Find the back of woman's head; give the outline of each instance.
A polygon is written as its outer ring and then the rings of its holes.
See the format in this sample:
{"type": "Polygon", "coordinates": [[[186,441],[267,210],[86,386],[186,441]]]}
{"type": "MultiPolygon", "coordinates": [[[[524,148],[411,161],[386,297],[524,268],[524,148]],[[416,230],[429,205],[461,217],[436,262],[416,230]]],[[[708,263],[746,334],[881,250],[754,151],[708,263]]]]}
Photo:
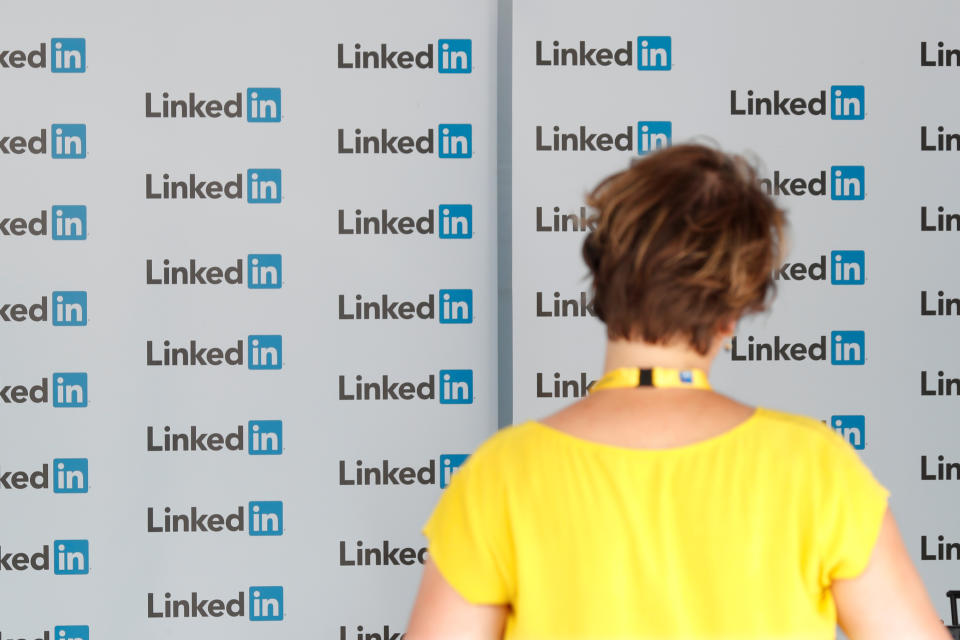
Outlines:
{"type": "Polygon", "coordinates": [[[593,228],[583,244],[583,256],[592,274],[593,305],[598,317],[606,323],[608,338],[663,343],[682,338],[701,354],[706,354],[718,331],[743,315],[765,309],[774,287],[772,275],[782,256],[785,214],[760,187],[754,168],[741,157],[699,145],[688,144],[670,147],[633,162],[630,167],[604,179],[589,195],[586,203],[596,210],[591,219],[593,228]]]}

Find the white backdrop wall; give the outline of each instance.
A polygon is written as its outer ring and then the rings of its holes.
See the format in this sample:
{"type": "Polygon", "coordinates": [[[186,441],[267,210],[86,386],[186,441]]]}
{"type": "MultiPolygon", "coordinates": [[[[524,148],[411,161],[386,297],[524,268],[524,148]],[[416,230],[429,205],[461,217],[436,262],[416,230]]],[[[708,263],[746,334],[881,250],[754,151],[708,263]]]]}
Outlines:
{"type": "Polygon", "coordinates": [[[0,27],[2,124],[3,218],[11,218],[0,237],[1,305],[47,305],[45,318],[3,318],[0,384],[14,387],[0,403],[0,473],[13,472],[1,490],[0,638],[132,638],[393,637],[404,629],[423,564],[421,527],[455,466],[496,428],[496,9],[494,3],[419,2],[416,11],[392,2],[336,3],[174,2],[152,7],[105,1],[88,4],[47,3],[7,7],[0,27]],[[58,241],[53,220],[63,204],[86,206],[86,238],[58,241]],[[58,123],[86,125],[81,155],[76,129],[59,129],[77,159],[55,158],[58,123]],[[34,137],[46,134],[46,153],[19,152],[15,136],[34,137]],[[190,365],[165,366],[164,347],[192,349],[190,365]],[[67,309],[75,326],[57,326],[54,292],[67,292],[67,309]],[[164,438],[194,431],[189,451],[165,451],[164,438]],[[164,198],[164,183],[206,182],[176,199],[164,198]],[[190,284],[165,284],[166,268],[187,267],[190,284]],[[45,235],[19,234],[24,223],[44,215],[45,235]],[[175,100],[188,102],[188,117],[162,117],[175,100]],[[79,493],[57,493],[55,469],[64,458],[65,487],[79,493]],[[219,363],[211,348],[232,348],[235,364],[219,363]],[[83,407],[56,407],[59,387],[83,407]],[[41,486],[46,469],[47,487],[16,486],[21,471],[41,486]],[[64,540],[64,568],[82,575],[60,575],[58,540],[64,540]],[[17,66],[23,58],[38,61],[44,46],[46,67],[17,66]],[[240,198],[218,197],[216,180],[240,198]],[[222,283],[212,267],[235,269],[222,283]],[[64,51],[66,72],[51,68],[64,51]],[[16,386],[39,389],[24,400],[16,386]]]}
{"type": "Polygon", "coordinates": [[[518,419],[543,417],[579,395],[602,371],[604,328],[580,302],[589,285],[579,251],[585,234],[579,220],[585,194],[605,176],[663,142],[706,141],[756,158],[791,222],[791,247],[772,312],[740,322],[733,351],[720,353],[711,376],[716,388],[746,402],[814,416],[841,428],[892,495],[890,502],[909,550],[943,619],[950,615],[944,592],[958,585],[960,514],[953,508],[958,474],[957,397],[957,340],[957,249],[956,136],[938,147],[938,133],[955,134],[960,126],[950,105],[956,101],[957,53],[949,66],[937,66],[938,52],[960,47],[960,40],[947,28],[958,16],[955,4],[925,1],[906,9],[893,3],[872,4],[868,16],[861,4],[814,1],[788,5],[748,0],[733,3],[601,2],[582,4],[527,0],[513,4],[513,275],[514,411],[518,419]],[[811,352],[802,358],[772,356],[760,343],[811,352]],[[945,316],[937,313],[939,299],[953,299],[945,316]],[[553,140],[554,133],[573,134],[564,147],[553,140]],[[609,151],[598,135],[610,133],[609,151]],[[949,396],[936,392],[941,378],[949,396]],[[840,190],[832,182],[840,170],[840,190]]]}

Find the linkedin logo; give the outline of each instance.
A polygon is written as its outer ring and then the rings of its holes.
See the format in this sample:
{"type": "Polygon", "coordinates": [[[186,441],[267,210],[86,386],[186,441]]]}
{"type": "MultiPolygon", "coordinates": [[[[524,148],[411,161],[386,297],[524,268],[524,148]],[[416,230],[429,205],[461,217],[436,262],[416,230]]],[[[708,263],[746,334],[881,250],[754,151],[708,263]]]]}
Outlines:
{"type": "Polygon", "coordinates": [[[611,66],[630,67],[634,65],[635,58],[637,71],[663,71],[670,70],[672,66],[672,36],[638,36],[635,41],[628,40],[621,46],[597,46],[582,39],[575,46],[569,46],[557,39],[546,43],[540,40],[535,41],[535,65],[540,66],[571,67],[607,67],[611,66]],[[636,45],[636,57],[633,50],[634,41],[636,45]]]}
{"type": "Polygon", "coordinates": [[[48,57],[47,43],[41,43],[37,49],[29,51],[23,50],[0,50],[0,69],[47,68],[53,73],[84,73],[86,69],[86,38],[51,38],[48,57]]]}
{"type": "Polygon", "coordinates": [[[438,39],[435,53],[433,43],[418,51],[393,48],[382,42],[379,47],[365,47],[360,43],[354,43],[352,56],[348,53],[345,43],[338,43],[337,69],[435,69],[442,74],[468,74],[472,72],[472,39],[455,38],[453,39],[438,39]]]}

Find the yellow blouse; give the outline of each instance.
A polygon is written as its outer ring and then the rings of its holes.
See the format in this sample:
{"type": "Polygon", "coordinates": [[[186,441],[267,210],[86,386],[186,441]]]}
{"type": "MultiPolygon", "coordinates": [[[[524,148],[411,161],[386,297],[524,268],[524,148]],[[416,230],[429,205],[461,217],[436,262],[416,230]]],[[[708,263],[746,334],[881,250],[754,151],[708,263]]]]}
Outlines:
{"type": "Polygon", "coordinates": [[[832,580],[857,576],[867,565],[890,495],[841,436],[818,420],[758,407],[750,418],[718,436],[681,447],[655,450],[626,448],[589,441],[532,421],[502,429],[483,443],[454,474],[423,529],[429,553],[448,582],[470,603],[510,603],[504,638],[509,640],[598,639],[758,639],[823,640],[836,638],[836,610],[830,587],[832,580]]]}

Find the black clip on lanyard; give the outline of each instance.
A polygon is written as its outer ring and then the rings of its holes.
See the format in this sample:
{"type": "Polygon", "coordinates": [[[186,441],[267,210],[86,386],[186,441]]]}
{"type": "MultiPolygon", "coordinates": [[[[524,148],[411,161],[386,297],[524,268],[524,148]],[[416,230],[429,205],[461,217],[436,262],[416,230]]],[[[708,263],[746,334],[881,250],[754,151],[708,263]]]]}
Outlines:
{"type": "Polygon", "coordinates": [[[638,386],[640,387],[647,386],[651,387],[655,385],[653,385],[653,370],[649,368],[640,368],[639,371],[639,375],[638,386]]]}

